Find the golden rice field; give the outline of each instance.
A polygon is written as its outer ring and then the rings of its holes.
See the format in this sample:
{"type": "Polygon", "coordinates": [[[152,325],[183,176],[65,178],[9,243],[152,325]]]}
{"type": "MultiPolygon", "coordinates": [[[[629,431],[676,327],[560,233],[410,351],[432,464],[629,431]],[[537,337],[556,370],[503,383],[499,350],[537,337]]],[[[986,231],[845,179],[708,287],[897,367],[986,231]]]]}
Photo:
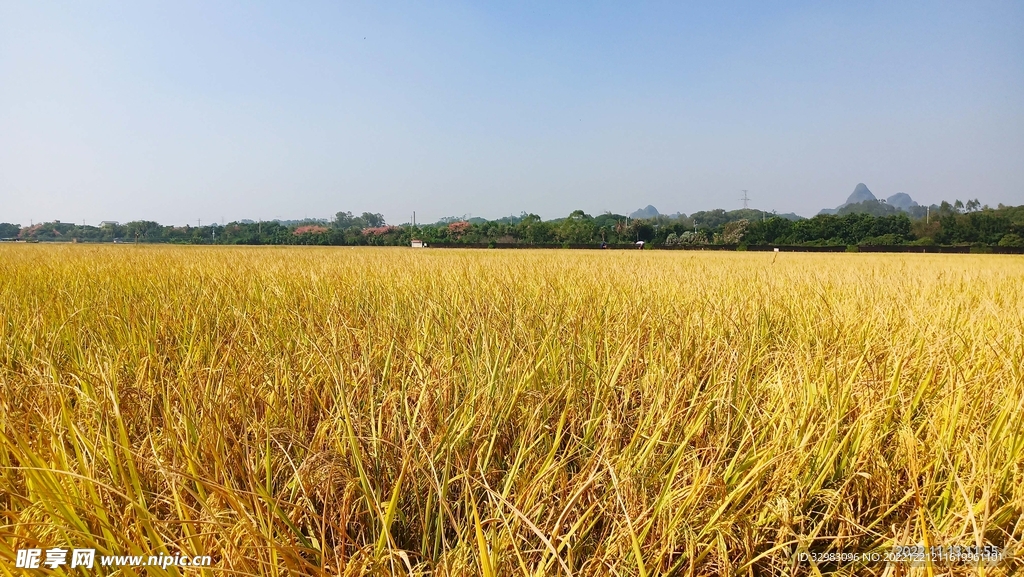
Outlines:
{"type": "Polygon", "coordinates": [[[92,547],[110,554],[196,553],[214,556],[204,575],[619,575],[1012,574],[1024,564],[1024,258],[998,255],[903,255],[617,251],[502,251],[322,248],[7,245],[0,251],[0,573],[15,574],[14,553],[23,547],[92,547]],[[800,552],[883,551],[913,546],[1001,546],[1007,558],[1000,563],[811,563],[800,552]]]}

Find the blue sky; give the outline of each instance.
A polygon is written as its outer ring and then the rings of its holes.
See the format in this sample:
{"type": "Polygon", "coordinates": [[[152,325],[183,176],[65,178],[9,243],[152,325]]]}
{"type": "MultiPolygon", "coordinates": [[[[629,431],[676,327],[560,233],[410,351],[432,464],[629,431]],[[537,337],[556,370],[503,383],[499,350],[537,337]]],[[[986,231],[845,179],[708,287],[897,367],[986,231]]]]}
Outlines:
{"type": "Polygon", "coordinates": [[[527,211],[552,219],[574,210],[628,212],[651,203],[664,213],[740,207],[741,188],[749,190],[753,207],[807,215],[840,203],[862,181],[879,197],[905,191],[921,202],[975,198],[989,204],[1024,204],[1024,4],[1019,2],[879,3],[525,3],[53,3],[0,1],[0,222],[154,219],[165,223],[330,216],[340,210],[382,212],[391,223],[467,214],[492,218],[527,211]]]}

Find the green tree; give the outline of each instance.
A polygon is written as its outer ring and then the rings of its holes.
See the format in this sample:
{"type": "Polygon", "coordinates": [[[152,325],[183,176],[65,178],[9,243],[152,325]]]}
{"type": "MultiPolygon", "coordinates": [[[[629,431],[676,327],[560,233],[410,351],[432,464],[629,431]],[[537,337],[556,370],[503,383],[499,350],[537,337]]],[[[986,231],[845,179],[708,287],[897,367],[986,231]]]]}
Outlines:
{"type": "Polygon", "coordinates": [[[530,214],[522,218],[522,219],[516,227],[517,236],[529,243],[537,244],[554,242],[554,236],[551,224],[544,222],[538,215],[530,214]]]}
{"type": "Polygon", "coordinates": [[[560,241],[571,243],[582,244],[588,243],[593,240],[595,229],[593,218],[585,213],[581,210],[576,210],[560,223],[558,227],[558,237],[560,241]]]}
{"type": "Polygon", "coordinates": [[[21,229],[20,225],[9,223],[0,223],[0,238],[12,238],[17,237],[21,229]]]}
{"type": "Polygon", "coordinates": [[[335,218],[332,224],[335,228],[344,229],[348,228],[354,225],[355,218],[351,211],[344,211],[336,213],[335,218]]]}
{"type": "Polygon", "coordinates": [[[1005,247],[1024,247],[1024,237],[1021,236],[1015,233],[1007,233],[1002,237],[998,243],[998,246],[1005,247]]]}
{"type": "Polygon", "coordinates": [[[773,216],[773,217],[763,221],[753,221],[744,236],[744,240],[749,244],[789,244],[793,242],[792,237],[794,225],[794,221],[787,219],[773,216]]]}
{"type": "Polygon", "coordinates": [[[365,227],[373,228],[374,227],[380,227],[385,225],[385,221],[384,216],[380,213],[375,213],[363,212],[361,216],[362,221],[365,223],[365,227]]]}

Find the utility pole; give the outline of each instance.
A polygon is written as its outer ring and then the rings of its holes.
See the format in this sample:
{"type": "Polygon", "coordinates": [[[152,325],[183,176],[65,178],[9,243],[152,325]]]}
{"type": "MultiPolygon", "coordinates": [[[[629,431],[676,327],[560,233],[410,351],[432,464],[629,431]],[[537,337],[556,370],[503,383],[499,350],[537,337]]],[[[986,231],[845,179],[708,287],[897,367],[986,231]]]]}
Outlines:
{"type": "Polygon", "coordinates": [[[416,225],[416,214],[414,210],[413,212],[412,219],[413,227],[417,226],[416,225]]]}
{"type": "Polygon", "coordinates": [[[749,196],[748,198],[747,190],[742,190],[744,196],[740,199],[743,201],[743,208],[746,209],[748,208],[749,196]]]}
{"type": "Polygon", "coordinates": [[[930,224],[930,204],[927,208],[926,206],[926,225],[929,224],[930,224]]]}

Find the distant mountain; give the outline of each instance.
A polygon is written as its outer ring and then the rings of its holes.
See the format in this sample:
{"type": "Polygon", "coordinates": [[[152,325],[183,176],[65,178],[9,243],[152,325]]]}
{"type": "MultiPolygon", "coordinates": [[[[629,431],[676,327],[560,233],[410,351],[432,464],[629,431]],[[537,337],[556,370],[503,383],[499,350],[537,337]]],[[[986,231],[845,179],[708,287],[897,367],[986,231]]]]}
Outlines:
{"type": "Polygon", "coordinates": [[[327,219],[319,218],[306,218],[302,219],[295,219],[289,220],[275,219],[269,222],[274,222],[282,226],[288,227],[306,225],[320,225],[329,224],[331,221],[327,219]]]}
{"type": "Polygon", "coordinates": [[[727,211],[723,209],[716,209],[709,211],[699,211],[688,216],[680,212],[669,214],[661,214],[652,204],[629,214],[629,218],[636,219],[650,219],[657,218],[661,221],[667,220],[671,221],[688,218],[696,220],[703,226],[713,227],[730,222],[743,219],[751,221],[759,221],[776,217],[794,221],[802,220],[806,218],[794,213],[781,214],[750,208],[727,211]]]}
{"type": "Polygon", "coordinates": [[[651,205],[647,205],[646,207],[633,212],[629,216],[630,218],[637,219],[648,219],[656,217],[660,214],[656,208],[651,205]]]}
{"type": "Polygon", "coordinates": [[[901,210],[908,211],[910,208],[920,206],[917,202],[912,199],[907,193],[899,192],[889,197],[886,201],[888,205],[893,206],[901,210]]]}
{"type": "Polygon", "coordinates": [[[773,216],[781,218],[792,221],[796,221],[805,220],[805,218],[795,213],[772,214],[773,216]]]}
{"type": "Polygon", "coordinates": [[[845,204],[857,204],[866,201],[877,201],[877,199],[867,187],[864,183],[858,183],[853,192],[848,198],[845,204]]]}
{"type": "Polygon", "coordinates": [[[851,214],[869,214],[873,216],[888,216],[900,212],[900,209],[889,205],[885,202],[874,200],[865,200],[864,202],[844,204],[834,213],[840,216],[851,214]]]}
{"type": "Polygon", "coordinates": [[[858,183],[854,190],[844,203],[833,209],[823,209],[817,214],[824,214],[841,215],[855,213],[866,213],[878,216],[895,213],[901,211],[908,212],[916,216],[916,208],[920,206],[917,202],[912,199],[909,194],[902,192],[897,193],[884,200],[880,200],[862,183],[858,183]]]}

